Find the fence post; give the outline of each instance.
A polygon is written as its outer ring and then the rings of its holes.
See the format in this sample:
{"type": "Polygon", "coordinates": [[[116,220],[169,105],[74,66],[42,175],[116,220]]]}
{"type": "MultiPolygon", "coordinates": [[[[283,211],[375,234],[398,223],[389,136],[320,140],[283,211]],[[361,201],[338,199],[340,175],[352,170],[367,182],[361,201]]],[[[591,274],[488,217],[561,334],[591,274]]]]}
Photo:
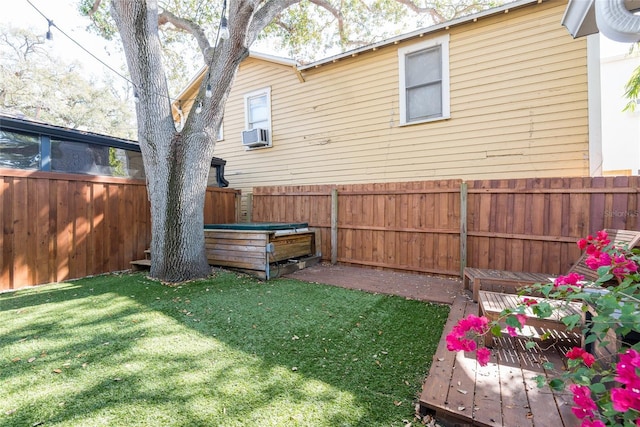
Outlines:
{"type": "Polygon", "coordinates": [[[468,194],[468,187],[466,182],[462,182],[460,186],[460,276],[463,281],[464,279],[464,270],[466,266],[467,250],[467,216],[468,194]]]}
{"type": "Polygon", "coordinates": [[[247,193],[246,198],[246,209],[247,215],[246,222],[252,222],[253,220],[253,193],[247,193]]]}
{"type": "Polygon", "coordinates": [[[337,264],[338,248],[338,190],[335,188],[331,190],[331,264],[333,265],[337,264]]]}

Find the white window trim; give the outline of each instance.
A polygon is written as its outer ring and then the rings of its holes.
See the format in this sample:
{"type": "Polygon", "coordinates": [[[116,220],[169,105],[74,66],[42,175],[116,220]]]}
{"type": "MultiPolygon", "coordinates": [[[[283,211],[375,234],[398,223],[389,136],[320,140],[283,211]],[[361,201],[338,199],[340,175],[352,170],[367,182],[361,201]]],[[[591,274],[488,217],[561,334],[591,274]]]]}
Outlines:
{"type": "Polygon", "coordinates": [[[245,147],[245,150],[253,150],[272,147],[272,119],[271,112],[272,114],[271,103],[271,86],[253,91],[245,94],[244,97],[245,124],[244,127],[245,130],[249,130],[249,115],[248,100],[253,97],[266,95],[267,99],[268,117],[269,117],[267,129],[268,133],[267,135],[268,141],[268,145],[263,146],[259,147],[245,147]]]}
{"type": "Polygon", "coordinates": [[[413,45],[398,49],[399,65],[399,100],[400,122],[401,126],[437,121],[450,118],[450,85],[449,62],[449,33],[442,36],[424,41],[413,45]],[[405,78],[405,58],[408,54],[435,46],[441,45],[442,63],[442,116],[427,119],[407,122],[405,78]]]}

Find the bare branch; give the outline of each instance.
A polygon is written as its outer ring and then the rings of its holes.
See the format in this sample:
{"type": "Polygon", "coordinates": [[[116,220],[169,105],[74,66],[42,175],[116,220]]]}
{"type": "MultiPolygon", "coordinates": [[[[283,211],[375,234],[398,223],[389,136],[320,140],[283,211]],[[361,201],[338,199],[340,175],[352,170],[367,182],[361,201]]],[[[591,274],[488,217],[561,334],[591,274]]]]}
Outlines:
{"type": "Polygon", "coordinates": [[[416,13],[421,14],[426,14],[430,15],[434,22],[439,23],[445,21],[445,18],[433,7],[421,7],[416,4],[411,0],[395,0],[399,3],[406,6],[411,10],[416,13]]]}
{"type": "Polygon", "coordinates": [[[326,0],[309,0],[314,4],[326,10],[330,13],[337,19],[340,38],[343,41],[345,41],[347,36],[345,33],[344,23],[344,19],[341,12],[337,9],[326,0]]]}
{"type": "Polygon", "coordinates": [[[87,16],[92,17],[97,11],[102,1],[103,0],[94,0],[94,2],[92,7],[89,11],[87,16]]]}
{"type": "Polygon", "coordinates": [[[286,8],[301,1],[302,0],[265,0],[262,5],[255,13],[247,32],[247,44],[250,45],[257,38],[258,34],[282,12],[286,8]]]}
{"type": "Polygon", "coordinates": [[[181,18],[166,10],[163,10],[158,16],[158,25],[161,26],[170,23],[180,30],[185,31],[193,35],[197,42],[200,50],[202,53],[206,63],[208,60],[207,55],[211,46],[210,42],[207,38],[205,33],[199,25],[187,19],[181,18]]]}

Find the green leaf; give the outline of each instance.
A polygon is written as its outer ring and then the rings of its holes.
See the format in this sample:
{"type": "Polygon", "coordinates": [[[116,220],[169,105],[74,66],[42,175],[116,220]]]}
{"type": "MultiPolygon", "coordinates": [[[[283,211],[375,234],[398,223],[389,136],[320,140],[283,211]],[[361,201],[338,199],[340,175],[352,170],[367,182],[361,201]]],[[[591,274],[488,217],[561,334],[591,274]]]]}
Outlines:
{"type": "Polygon", "coordinates": [[[566,325],[568,329],[572,329],[576,327],[577,325],[581,323],[582,317],[580,314],[573,314],[575,315],[564,316],[566,317],[562,318],[562,322],[566,325]]]}
{"type": "Polygon", "coordinates": [[[497,337],[501,337],[502,336],[501,327],[499,324],[494,324],[496,325],[492,326],[490,330],[491,334],[497,337]]]}
{"type": "Polygon", "coordinates": [[[541,302],[533,306],[533,311],[536,316],[540,318],[547,318],[551,316],[552,314],[552,309],[551,305],[547,302],[541,302]]]}
{"type": "Polygon", "coordinates": [[[521,325],[516,316],[508,316],[505,320],[506,324],[509,326],[516,328],[521,329],[521,325]]]}
{"type": "Polygon", "coordinates": [[[554,370],[555,368],[554,364],[550,362],[547,362],[543,363],[543,368],[547,370],[554,370]]]}
{"type": "Polygon", "coordinates": [[[528,349],[533,349],[536,345],[537,344],[533,341],[527,341],[525,345],[525,348],[528,349]]]}
{"type": "Polygon", "coordinates": [[[565,385],[563,380],[559,379],[555,378],[557,379],[554,379],[549,382],[549,386],[555,391],[560,391],[564,390],[564,387],[565,385]]]}
{"type": "Polygon", "coordinates": [[[605,393],[606,391],[607,390],[605,385],[601,383],[592,383],[590,387],[593,393],[598,394],[605,393]]]}

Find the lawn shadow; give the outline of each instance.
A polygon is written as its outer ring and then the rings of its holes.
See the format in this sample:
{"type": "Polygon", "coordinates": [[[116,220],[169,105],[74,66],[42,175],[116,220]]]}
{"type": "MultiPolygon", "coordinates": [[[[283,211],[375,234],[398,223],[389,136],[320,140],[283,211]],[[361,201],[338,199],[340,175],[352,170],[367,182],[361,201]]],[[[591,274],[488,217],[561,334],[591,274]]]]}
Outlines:
{"type": "Polygon", "coordinates": [[[81,425],[96,419],[111,419],[126,425],[212,425],[213,420],[228,425],[402,425],[402,418],[412,418],[413,404],[438,342],[449,307],[286,279],[264,282],[231,272],[218,272],[215,279],[171,287],[147,280],[143,274],[89,278],[62,285],[0,296],[0,315],[15,318],[33,316],[30,321],[2,327],[2,346],[12,346],[22,360],[15,362],[0,361],[3,395],[21,395],[18,384],[38,386],[45,376],[59,390],[46,395],[47,411],[36,401],[16,407],[3,407],[0,417],[8,425],[30,425],[45,419],[48,424],[81,425]],[[53,307],[69,305],[68,316],[60,318],[53,307]],[[37,348],[45,339],[50,346],[40,359],[37,348]],[[122,421],[123,413],[132,418],[122,421]],[[69,384],[83,384],[75,389],[69,384]]]}

